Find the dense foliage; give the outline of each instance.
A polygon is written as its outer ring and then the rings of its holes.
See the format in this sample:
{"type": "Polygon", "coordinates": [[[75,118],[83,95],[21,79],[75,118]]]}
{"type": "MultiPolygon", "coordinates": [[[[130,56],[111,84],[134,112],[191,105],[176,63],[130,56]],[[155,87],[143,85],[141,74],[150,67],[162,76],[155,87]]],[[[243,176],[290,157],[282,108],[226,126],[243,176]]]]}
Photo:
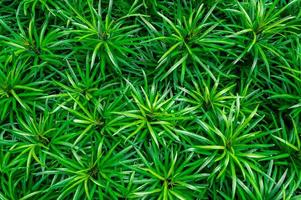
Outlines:
{"type": "Polygon", "coordinates": [[[188,199],[301,200],[301,0],[0,0],[0,200],[113,199],[188,199]]]}

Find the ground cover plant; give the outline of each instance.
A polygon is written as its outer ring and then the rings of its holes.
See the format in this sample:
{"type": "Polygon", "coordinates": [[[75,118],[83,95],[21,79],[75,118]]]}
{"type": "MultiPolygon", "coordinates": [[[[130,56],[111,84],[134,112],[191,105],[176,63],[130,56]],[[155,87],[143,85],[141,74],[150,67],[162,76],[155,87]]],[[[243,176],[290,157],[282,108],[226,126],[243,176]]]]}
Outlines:
{"type": "Polygon", "coordinates": [[[0,200],[113,199],[133,199],[192,200],[196,199],[287,200],[301,200],[301,0],[0,0],[0,200]]]}

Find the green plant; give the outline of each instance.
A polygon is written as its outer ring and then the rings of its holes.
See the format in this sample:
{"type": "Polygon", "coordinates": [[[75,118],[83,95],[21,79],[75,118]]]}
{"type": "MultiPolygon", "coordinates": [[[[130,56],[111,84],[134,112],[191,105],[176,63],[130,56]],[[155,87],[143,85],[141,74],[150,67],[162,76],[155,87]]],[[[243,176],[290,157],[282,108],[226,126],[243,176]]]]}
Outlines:
{"type": "MultiPolygon", "coordinates": [[[[8,34],[0,37],[2,40],[0,44],[4,49],[2,52],[7,54],[9,56],[8,60],[11,60],[13,56],[21,57],[25,59],[33,59],[33,65],[39,65],[52,64],[57,66],[61,65],[61,61],[64,57],[59,54],[62,50],[66,51],[70,45],[67,39],[65,41],[66,33],[61,31],[59,28],[53,29],[48,27],[49,25],[49,15],[47,15],[45,21],[40,26],[35,20],[35,18],[33,18],[29,21],[28,25],[20,20],[20,17],[17,17],[18,31],[14,28],[9,27],[4,21],[0,19],[0,23],[6,30],[8,34]],[[41,26],[41,28],[37,27],[41,26]]],[[[20,14],[17,11],[17,16],[20,14]]]]}
{"type": "Polygon", "coordinates": [[[238,30],[232,36],[238,37],[240,44],[238,45],[244,48],[234,63],[236,63],[241,60],[249,54],[250,54],[249,58],[252,62],[248,65],[251,67],[250,72],[256,70],[258,72],[257,65],[259,65],[258,61],[263,62],[266,67],[266,70],[269,77],[271,72],[270,66],[274,61],[269,59],[270,55],[276,59],[276,62],[286,62],[285,58],[281,51],[281,47],[286,42],[282,39],[284,35],[297,34],[300,28],[298,24],[299,20],[296,16],[283,15],[283,13],[298,1],[291,1],[287,4],[279,9],[275,9],[280,1],[267,2],[263,0],[256,1],[250,0],[249,1],[243,2],[236,1],[236,7],[228,9],[227,10],[232,17],[233,22],[237,22],[234,27],[238,30]]]}
{"type": "Polygon", "coordinates": [[[226,86],[221,90],[218,89],[219,85],[219,80],[213,81],[209,76],[205,81],[203,77],[197,77],[197,80],[193,80],[193,86],[189,85],[185,85],[187,86],[179,88],[188,96],[182,98],[182,101],[186,102],[192,106],[193,110],[200,111],[204,113],[213,110],[214,112],[218,112],[222,113],[224,108],[229,108],[232,106],[226,103],[228,102],[232,99],[237,99],[234,95],[230,93],[233,89],[235,86],[235,84],[233,85],[226,86]]]}
{"type": "Polygon", "coordinates": [[[176,100],[176,97],[169,97],[170,91],[168,90],[161,92],[156,84],[148,85],[146,82],[145,88],[138,89],[128,82],[129,86],[131,90],[131,99],[128,100],[131,105],[132,109],[125,111],[117,113],[123,117],[126,123],[114,134],[122,134],[123,131],[126,130],[126,140],[127,140],[135,136],[135,140],[141,141],[151,138],[158,147],[160,143],[164,142],[164,138],[167,137],[177,141],[180,141],[179,137],[176,133],[176,122],[186,117],[181,115],[185,114],[186,110],[178,111],[177,113],[175,104],[176,100]]]}
{"type": "Polygon", "coordinates": [[[115,19],[112,17],[112,7],[113,1],[110,1],[107,9],[102,8],[102,1],[99,0],[97,8],[93,7],[92,1],[87,1],[87,4],[76,8],[72,4],[67,1],[65,1],[67,5],[67,10],[66,17],[71,21],[74,27],[66,32],[74,34],[73,41],[84,45],[73,49],[77,52],[81,50],[85,51],[89,50],[92,51],[91,68],[95,67],[94,65],[96,58],[99,58],[99,65],[102,75],[105,76],[107,70],[112,71],[110,68],[112,68],[114,72],[121,73],[122,69],[118,66],[122,63],[128,67],[132,67],[131,65],[127,65],[126,58],[134,59],[139,56],[131,47],[135,45],[139,45],[143,38],[135,38],[134,34],[140,30],[139,25],[135,24],[128,24],[126,19],[133,17],[139,16],[139,14],[132,13],[133,6],[125,16],[115,19]],[[83,9],[87,9],[89,11],[87,16],[81,14],[84,13],[83,9]]]}
{"type": "Polygon", "coordinates": [[[253,141],[259,140],[273,131],[266,131],[256,130],[255,128],[264,117],[260,117],[258,120],[253,119],[256,115],[258,107],[248,116],[244,116],[238,115],[239,111],[239,107],[235,107],[233,103],[229,115],[221,114],[218,118],[213,116],[207,115],[204,120],[199,118],[196,122],[201,128],[201,133],[196,132],[195,134],[191,134],[191,137],[195,137],[196,140],[188,150],[190,151],[197,152],[206,157],[204,163],[201,168],[212,168],[209,178],[212,184],[215,180],[220,178],[222,182],[228,175],[232,180],[232,198],[235,198],[237,183],[237,176],[242,175],[245,179],[248,175],[252,175],[254,170],[258,173],[262,172],[256,159],[265,158],[270,156],[273,154],[267,150],[263,151],[260,149],[269,148],[273,144],[257,143],[253,141]]]}
{"type": "Polygon", "coordinates": [[[203,3],[196,10],[191,8],[189,9],[189,13],[186,17],[182,12],[177,15],[178,20],[176,24],[162,14],[158,12],[165,22],[164,25],[169,36],[162,36],[158,38],[167,42],[170,43],[169,47],[161,57],[158,62],[158,71],[161,76],[161,80],[165,78],[173,72],[177,72],[177,68],[181,67],[180,79],[182,84],[183,83],[186,71],[191,71],[189,65],[195,66],[197,68],[202,67],[213,79],[214,77],[209,67],[215,69],[209,60],[214,59],[218,61],[220,58],[215,55],[216,52],[221,51],[227,51],[227,49],[222,48],[221,45],[230,45],[233,43],[227,39],[219,39],[224,38],[225,32],[216,29],[220,22],[213,20],[209,21],[209,18],[215,7],[214,5],[210,10],[205,10],[203,3]],[[203,55],[200,60],[199,54],[203,55]],[[168,70],[166,71],[167,66],[168,70]]]}
{"type": "Polygon", "coordinates": [[[132,193],[132,198],[149,198],[151,197],[159,199],[190,199],[201,198],[205,196],[206,189],[206,185],[204,181],[208,176],[210,174],[200,173],[199,166],[202,164],[203,160],[193,160],[193,153],[185,153],[171,145],[166,145],[163,151],[159,151],[153,142],[149,147],[146,147],[146,153],[143,153],[137,149],[136,150],[143,163],[133,167],[136,172],[137,179],[145,181],[139,183],[139,187],[132,193]]]}
{"type": "Polygon", "coordinates": [[[0,0],[0,200],[25,200],[32,199],[47,200],[68,199],[77,200],[108,199],[193,200],[276,199],[299,200],[301,196],[301,159],[300,155],[301,93],[301,21],[300,0],[107,0],[0,0]]]}
{"type": "Polygon", "coordinates": [[[34,73],[30,73],[28,67],[29,63],[25,61],[21,60],[17,60],[12,63],[1,63],[0,74],[0,92],[1,112],[1,120],[3,120],[9,115],[11,120],[14,113],[22,112],[24,110],[31,110],[30,106],[34,106],[42,108],[42,105],[37,104],[30,99],[38,97],[43,96],[43,88],[39,87],[43,84],[45,85],[45,81],[34,79],[34,73]],[[26,75],[29,71],[30,75],[26,75]]]}
{"type": "Polygon", "coordinates": [[[248,177],[253,181],[250,181],[251,187],[246,185],[242,180],[238,180],[239,187],[238,192],[241,199],[279,199],[279,200],[284,198],[287,199],[297,199],[301,196],[292,198],[295,190],[299,187],[301,181],[294,181],[294,177],[295,175],[293,171],[290,175],[287,169],[284,172],[282,169],[274,167],[273,161],[270,161],[268,168],[267,174],[263,176],[264,175],[259,175],[256,177],[248,177]]]}
{"type": "Polygon", "coordinates": [[[85,156],[85,152],[71,151],[75,159],[69,159],[65,156],[53,154],[48,152],[49,156],[53,157],[60,162],[61,167],[54,170],[42,172],[44,174],[54,174],[62,177],[62,179],[49,187],[48,189],[50,192],[58,188],[62,188],[62,193],[56,199],[62,199],[67,197],[80,198],[84,196],[88,199],[91,199],[96,196],[101,199],[108,197],[115,199],[117,199],[119,190],[121,186],[118,182],[123,178],[123,174],[120,169],[121,161],[128,162],[127,158],[132,154],[126,154],[131,147],[124,149],[118,153],[114,152],[118,144],[113,144],[111,149],[104,148],[104,143],[102,139],[99,144],[92,144],[87,152],[90,152],[90,156],[85,156]],[[82,156],[78,155],[82,153],[82,156]]]}
{"type": "MultiPolygon", "coordinates": [[[[279,146],[282,150],[283,154],[279,155],[280,158],[289,159],[289,162],[284,161],[285,164],[291,166],[298,172],[300,167],[301,157],[301,152],[300,133],[299,135],[300,130],[298,126],[297,125],[297,120],[295,119],[290,119],[290,121],[284,121],[283,117],[280,117],[280,124],[281,130],[278,134],[274,134],[273,137],[279,145],[279,146]],[[291,127],[285,125],[285,124],[289,124],[287,123],[291,123],[291,127]]],[[[276,118],[275,120],[275,124],[277,122],[276,118]]],[[[297,175],[301,175],[300,173],[297,173],[297,175]]]]}

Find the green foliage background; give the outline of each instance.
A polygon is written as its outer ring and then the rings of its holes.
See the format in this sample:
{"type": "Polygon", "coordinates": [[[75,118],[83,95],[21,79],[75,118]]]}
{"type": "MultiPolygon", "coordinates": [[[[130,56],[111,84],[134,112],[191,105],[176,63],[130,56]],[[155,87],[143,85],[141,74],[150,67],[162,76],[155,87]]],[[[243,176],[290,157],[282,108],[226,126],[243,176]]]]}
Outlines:
{"type": "Polygon", "coordinates": [[[0,200],[103,199],[190,199],[301,200],[301,0],[95,0],[0,0],[0,200]]]}

